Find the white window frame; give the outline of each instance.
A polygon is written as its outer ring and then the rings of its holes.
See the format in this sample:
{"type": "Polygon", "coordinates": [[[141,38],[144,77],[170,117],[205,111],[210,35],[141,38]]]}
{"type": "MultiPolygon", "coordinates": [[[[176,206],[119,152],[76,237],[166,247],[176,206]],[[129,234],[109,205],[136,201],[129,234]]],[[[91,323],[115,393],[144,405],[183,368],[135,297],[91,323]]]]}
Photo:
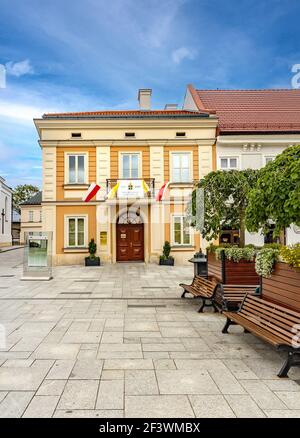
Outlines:
{"type": "Polygon", "coordinates": [[[239,170],[239,156],[219,156],[219,170],[227,171],[228,170],[239,170]],[[222,168],[221,164],[221,160],[223,159],[227,159],[227,163],[230,164],[230,159],[236,159],[237,165],[236,167],[232,167],[222,168]]]}
{"type": "MultiPolygon", "coordinates": [[[[125,151],[119,153],[119,170],[120,168],[119,177],[122,178],[126,178],[124,177],[123,168],[123,156],[128,155],[137,155],[138,157],[138,177],[136,178],[141,178],[142,176],[142,153],[138,151],[139,152],[129,152],[131,151],[125,152],[125,151]]],[[[125,179],[132,179],[134,178],[129,177],[125,179]]],[[[130,173],[132,170],[130,166],[130,168],[130,173]]]]}
{"type": "Polygon", "coordinates": [[[64,247],[72,249],[72,248],[76,249],[77,248],[86,248],[88,245],[88,215],[65,215],[64,218],[64,247]],[[78,245],[78,237],[77,233],[78,223],[78,219],[84,219],[84,241],[83,245],[78,245]],[[69,220],[71,219],[75,219],[75,238],[76,240],[75,245],[69,245],[69,220]]]}
{"type": "MultiPolygon", "coordinates": [[[[68,185],[84,185],[88,184],[89,177],[88,172],[88,167],[89,159],[88,152],[73,152],[69,151],[71,152],[65,152],[65,160],[64,158],[65,166],[65,184],[68,185]],[[70,156],[74,156],[76,157],[80,156],[84,156],[84,174],[85,178],[84,182],[71,182],[70,183],[69,165],[69,158],[70,156]]],[[[78,159],[75,159],[75,168],[76,180],[78,181],[78,159]]]]}
{"type": "Polygon", "coordinates": [[[33,210],[29,210],[28,213],[28,222],[32,223],[33,221],[34,223],[34,212],[33,210]]]}
{"type": "Polygon", "coordinates": [[[181,183],[192,182],[193,180],[193,152],[191,151],[185,151],[179,150],[177,151],[171,151],[170,154],[170,178],[171,182],[181,183]],[[186,181],[174,181],[174,177],[173,160],[174,155],[188,155],[189,157],[189,179],[186,181]]]}
{"type": "Polygon", "coordinates": [[[183,214],[177,213],[171,215],[171,242],[172,246],[177,247],[188,247],[193,246],[193,236],[191,227],[189,225],[189,234],[190,240],[189,238],[189,243],[183,243],[183,224],[184,220],[187,217],[183,214]],[[181,221],[181,241],[182,243],[179,243],[175,242],[175,218],[179,217],[181,221]]]}
{"type": "Polygon", "coordinates": [[[264,155],[263,159],[264,157],[264,167],[267,163],[267,159],[269,158],[272,158],[272,162],[276,157],[276,155],[264,155]]]}

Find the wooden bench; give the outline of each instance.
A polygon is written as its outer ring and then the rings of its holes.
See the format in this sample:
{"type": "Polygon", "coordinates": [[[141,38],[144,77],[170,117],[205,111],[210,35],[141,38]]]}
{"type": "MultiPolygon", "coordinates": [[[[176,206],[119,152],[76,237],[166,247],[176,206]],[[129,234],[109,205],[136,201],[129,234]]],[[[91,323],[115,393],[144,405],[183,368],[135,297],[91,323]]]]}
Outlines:
{"type": "Polygon", "coordinates": [[[291,367],[300,364],[300,312],[295,311],[274,303],[270,301],[247,294],[238,312],[223,312],[227,319],[226,323],[221,333],[228,333],[228,329],[230,325],[235,324],[241,325],[246,330],[254,334],[275,347],[279,350],[286,351],[288,356],[284,364],[278,374],[278,377],[287,377],[288,372],[291,367]]]}
{"type": "Polygon", "coordinates": [[[215,292],[213,299],[216,308],[220,311],[236,311],[239,309],[241,304],[247,293],[258,295],[260,294],[257,291],[259,285],[255,286],[251,285],[236,285],[220,284],[219,288],[215,292]]]}
{"type": "Polygon", "coordinates": [[[184,299],[186,293],[190,293],[195,297],[200,297],[202,300],[202,304],[198,311],[199,312],[203,312],[204,307],[214,307],[214,311],[218,311],[213,302],[212,299],[219,285],[217,281],[213,279],[209,279],[199,276],[195,276],[192,283],[189,285],[181,283],[180,285],[184,290],[181,296],[184,299]]]}

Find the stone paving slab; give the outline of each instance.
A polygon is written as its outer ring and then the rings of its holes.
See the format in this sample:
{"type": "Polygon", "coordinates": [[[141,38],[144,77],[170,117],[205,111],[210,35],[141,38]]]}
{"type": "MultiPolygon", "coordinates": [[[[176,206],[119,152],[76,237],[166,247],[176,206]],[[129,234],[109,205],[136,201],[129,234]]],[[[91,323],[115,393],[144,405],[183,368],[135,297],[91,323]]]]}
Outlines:
{"type": "Polygon", "coordinates": [[[225,318],[209,309],[202,314],[197,313],[200,303],[195,299],[180,299],[181,291],[178,283],[192,281],[193,271],[191,266],[161,267],[157,265],[105,265],[95,269],[76,266],[54,267],[54,280],[47,282],[20,282],[22,249],[0,254],[0,275],[12,275],[1,278],[0,301],[0,322],[6,329],[6,344],[0,348],[0,417],[84,417],[88,418],[125,417],[276,417],[283,418],[300,417],[300,367],[291,369],[288,379],[278,379],[277,374],[285,357],[251,334],[245,334],[240,327],[232,327],[230,335],[221,334],[225,318]]]}

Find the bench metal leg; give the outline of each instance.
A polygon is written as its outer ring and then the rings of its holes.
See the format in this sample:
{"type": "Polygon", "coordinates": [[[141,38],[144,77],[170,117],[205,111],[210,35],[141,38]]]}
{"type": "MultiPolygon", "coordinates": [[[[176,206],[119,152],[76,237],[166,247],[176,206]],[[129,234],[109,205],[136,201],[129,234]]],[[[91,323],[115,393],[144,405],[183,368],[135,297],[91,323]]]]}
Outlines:
{"type": "Polygon", "coordinates": [[[300,365],[300,361],[299,352],[298,354],[293,352],[294,351],[289,351],[288,354],[288,356],[283,365],[277,376],[280,377],[288,377],[288,373],[291,367],[296,365],[300,365]]]}
{"type": "Polygon", "coordinates": [[[227,318],[227,320],[222,330],[223,335],[224,334],[227,334],[228,333],[228,329],[230,325],[236,325],[236,323],[229,318],[227,318]]]}
{"type": "Polygon", "coordinates": [[[203,310],[206,305],[206,300],[204,299],[202,299],[202,303],[198,311],[198,313],[203,313],[203,310]]]}
{"type": "Polygon", "coordinates": [[[244,329],[244,333],[250,333],[250,331],[245,328],[244,329]]]}
{"type": "Polygon", "coordinates": [[[181,298],[185,298],[185,294],[188,292],[185,290],[184,290],[181,296],[181,298]]]}

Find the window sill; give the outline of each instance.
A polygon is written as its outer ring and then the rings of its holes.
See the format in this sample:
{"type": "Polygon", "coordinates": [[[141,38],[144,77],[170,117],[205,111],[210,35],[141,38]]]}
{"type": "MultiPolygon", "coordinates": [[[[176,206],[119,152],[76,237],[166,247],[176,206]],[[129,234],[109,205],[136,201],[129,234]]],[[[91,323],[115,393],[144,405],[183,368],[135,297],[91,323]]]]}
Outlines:
{"type": "Polygon", "coordinates": [[[171,247],[171,251],[189,251],[193,250],[193,251],[195,250],[195,246],[193,245],[174,245],[172,246],[171,247]]]}
{"type": "Polygon", "coordinates": [[[64,253],[88,253],[88,248],[86,247],[65,247],[67,248],[63,248],[64,253]]]}
{"type": "Polygon", "coordinates": [[[191,185],[191,188],[194,184],[194,182],[192,181],[181,182],[177,182],[171,181],[170,184],[170,186],[175,187],[186,186],[190,187],[191,185]]]}
{"type": "Polygon", "coordinates": [[[88,184],[82,183],[84,184],[65,184],[62,186],[66,189],[85,189],[89,187],[89,184],[88,184]]]}

